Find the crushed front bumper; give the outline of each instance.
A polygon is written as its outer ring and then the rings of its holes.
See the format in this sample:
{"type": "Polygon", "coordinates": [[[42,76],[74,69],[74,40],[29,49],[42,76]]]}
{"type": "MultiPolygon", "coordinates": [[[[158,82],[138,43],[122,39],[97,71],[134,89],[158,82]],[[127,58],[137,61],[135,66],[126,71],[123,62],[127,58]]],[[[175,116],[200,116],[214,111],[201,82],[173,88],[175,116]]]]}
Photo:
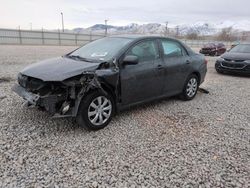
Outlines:
{"type": "Polygon", "coordinates": [[[33,93],[29,92],[24,88],[17,84],[15,84],[12,88],[12,90],[24,99],[31,105],[32,105],[36,106],[39,102],[38,101],[40,100],[40,96],[33,93]]]}
{"type": "Polygon", "coordinates": [[[41,96],[28,91],[24,88],[18,84],[15,84],[12,88],[13,91],[23,98],[27,102],[28,106],[36,106],[44,108],[47,111],[55,117],[71,117],[73,116],[72,111],[72,109],[69,110],[67,114],[62,114],[59,109],[61,108],[57,106],[59,101],[63,101],[65,100],[65,96],[61,95],[51,95],[41,96]]]}

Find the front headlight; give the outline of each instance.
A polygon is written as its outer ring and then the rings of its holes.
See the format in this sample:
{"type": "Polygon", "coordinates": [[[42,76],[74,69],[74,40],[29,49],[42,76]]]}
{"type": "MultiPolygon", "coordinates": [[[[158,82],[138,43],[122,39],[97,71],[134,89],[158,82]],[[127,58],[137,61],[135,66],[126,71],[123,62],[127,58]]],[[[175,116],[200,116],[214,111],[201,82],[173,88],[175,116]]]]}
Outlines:
{"type": "Polygon", "coordinates": [[[25,88],[26,88],[27,84],[28,77],[20,73],[18,75],[18,81],[19,85],[25,88]]]}
{"type": "Polygon", "coordinates": [[[221,57],[220,56],[217,60],[217,62],[223,62],[225,60],[221,57]]]}

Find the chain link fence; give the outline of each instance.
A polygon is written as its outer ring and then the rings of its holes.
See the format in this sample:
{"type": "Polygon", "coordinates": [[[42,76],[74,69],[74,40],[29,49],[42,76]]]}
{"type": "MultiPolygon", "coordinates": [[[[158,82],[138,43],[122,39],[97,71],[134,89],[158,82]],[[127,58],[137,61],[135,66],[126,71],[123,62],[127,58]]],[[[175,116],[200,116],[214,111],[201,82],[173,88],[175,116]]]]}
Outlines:
{"type": "Polygon", "coordinates": [[[61,32],[59,29],[58,32],[46,31],[43,30],[41,31],[21,30],[7,29],[0,29],[0,44],[5,44],[26,45],[71,45],[78,46],[83,45],[91,41],[104,37],[104,35],[98,34],[91,34],[73,33],[61,32]]]}
{"type": "MultiPolygon", "coordinates": [[[[37,31],[26,30],[12,29],[0,29],[0,45],[12,44],[17,45],[65,45],[80,46],[85,44],[91,41],[105,37],[105,35],[103,34],[89,33],[85,34],[81,33],[77,33],[61,32],[60,30],[56,31],[43,31],[45,30],[37,31]]],[[[225,45],[229,47],[231,46],[231,42],[220,41],[208,40],[191,40],[181,39],[183,42],[192,47],[200,47],[207,43],[216,42],[221,42],[225,44],[225,45]]]]}

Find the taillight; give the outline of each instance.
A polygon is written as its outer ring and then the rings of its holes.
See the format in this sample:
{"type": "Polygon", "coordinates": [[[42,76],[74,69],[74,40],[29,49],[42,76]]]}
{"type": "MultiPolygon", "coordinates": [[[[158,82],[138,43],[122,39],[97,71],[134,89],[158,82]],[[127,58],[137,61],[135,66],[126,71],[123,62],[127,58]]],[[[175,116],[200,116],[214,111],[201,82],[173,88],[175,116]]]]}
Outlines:
{"type": "Polygon", "coordinates": [[[208,63],[209,62],[205,59],[204,63],[207,65],[208,63]]]}

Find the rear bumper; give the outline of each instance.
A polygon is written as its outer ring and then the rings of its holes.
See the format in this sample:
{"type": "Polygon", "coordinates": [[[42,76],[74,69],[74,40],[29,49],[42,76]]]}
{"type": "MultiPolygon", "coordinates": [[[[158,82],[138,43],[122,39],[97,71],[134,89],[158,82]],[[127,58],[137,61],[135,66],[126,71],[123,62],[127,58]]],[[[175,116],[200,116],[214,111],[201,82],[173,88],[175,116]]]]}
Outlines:
{"type": "Polygon", "coordinates": [[[200,53],[206,55],[215,55],[216,54],[216,50],[200,50],[200,53]]]}

